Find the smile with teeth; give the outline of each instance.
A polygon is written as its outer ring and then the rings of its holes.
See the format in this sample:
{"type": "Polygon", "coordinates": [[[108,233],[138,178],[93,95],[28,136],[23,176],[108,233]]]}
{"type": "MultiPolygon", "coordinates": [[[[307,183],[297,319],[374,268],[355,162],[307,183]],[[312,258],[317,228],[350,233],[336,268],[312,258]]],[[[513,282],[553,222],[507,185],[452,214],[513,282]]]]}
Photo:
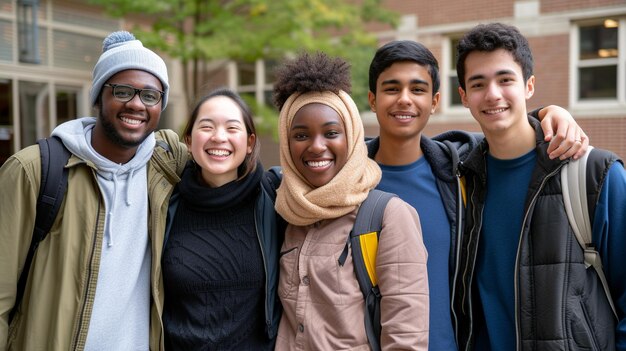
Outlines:
{"type": "Polygon", "coordinates": [[[331,162],[331,160],[324,160],[320,161],[308,161],[306,162],[307,166],[314,168],[317,168],[324,167],[330,164],[331,162]]]}
{"type": "Polygon", "coordinates": [[[210,155],[219,156],[228,156],[232,153],[231,152],[226,150],[222,150],[211,149],[206,152],[210,155]]]}
{"type": "Polygon", "coordinates": [[[395,118],[400,119],[409,119],[414,118],[414,116],[406,115],[394,115],[395,118]]]}
{"type": "Polygon", "coordinates": [[[142,123],[142,121],[140,120],[132,119],[125,117],[120,117],[121,120],[125,123],[133,125],[138,125],[142,123]]]}
{"type": "Polygon", "coordinates": [[[507,110],[507,108],[500,108],[496,109],[484,110],[484,113],[489,114],[495,114],[503,112],[507,110]]]}

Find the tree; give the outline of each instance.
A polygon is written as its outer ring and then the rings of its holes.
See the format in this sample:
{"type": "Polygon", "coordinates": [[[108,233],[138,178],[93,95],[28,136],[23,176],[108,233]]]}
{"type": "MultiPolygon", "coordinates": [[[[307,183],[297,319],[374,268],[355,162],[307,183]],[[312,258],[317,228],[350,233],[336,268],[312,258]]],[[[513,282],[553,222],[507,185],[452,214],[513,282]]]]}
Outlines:
{"type": "MultiPolygon", "coordinates": [[[[358,76],[353,74],[353,95],[360,108],[367,107],[367,77],[362,75],[376,48],[376,39],[365,31],[365,24],[374,22],[395,25],[397,16],[381,7],[381,0],[133,0],[91,0],[89,2],[103,6],[109,15],[116,17],[133,16],[150,25],[146,26],[136,25],[133,32],[145,45],[159,50],[174,58],[179,58],[185,73],[183,81],[189,107],[201,92],[205,80],[230,60],[252,62],[258,59],[271,59],[280,60],[290,54],[294,54],[302,50],[313,51],[320,50],[332,55],[342,56],[352,64],[354,72],[359,72],[358,76]]],[[[271,116],[265,116],[259,130],[267,129],[265,123],[275,126],[275,121],[267,120],[271,116]]],[[[252,106],[263,115],[268,115],[267,109],[262,106],[252,106]]]]}

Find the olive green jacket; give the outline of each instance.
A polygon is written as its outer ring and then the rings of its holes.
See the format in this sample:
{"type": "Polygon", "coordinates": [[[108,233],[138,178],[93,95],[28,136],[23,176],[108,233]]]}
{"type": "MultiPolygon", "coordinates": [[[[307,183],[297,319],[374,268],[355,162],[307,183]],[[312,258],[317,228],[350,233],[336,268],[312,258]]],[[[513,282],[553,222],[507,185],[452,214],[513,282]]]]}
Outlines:
{"type": "MultiPolygon", "coordinates": [[[[95,295],[105,221],[105,205],[97,184],[95,168],[92,164],[72,155],[66,165],[69,169],[68,187],[63,204],[49,234],[39,245],[33,260],[21,305],[9,326],[8,317],[15,300],[17,282],[24,264],[34,228],[35,211],[40,181],[41,169],[39,148],[35,145],[28,147],[9,158],[0,170],[0,350],[83,350],[85,343],[95,295]]],[[[163,284],[160,264],[169,198],[189,156],[185,146],[173,131],[156,131],[157,146],[148,164],[149,232],[152,255],[151,278],[150,349],[155,350],[163,349],[163,329],[161,320],[163,305],[163,284]],[[169,145],[169,151],[160,146],[164,139],[169,145]]]]}

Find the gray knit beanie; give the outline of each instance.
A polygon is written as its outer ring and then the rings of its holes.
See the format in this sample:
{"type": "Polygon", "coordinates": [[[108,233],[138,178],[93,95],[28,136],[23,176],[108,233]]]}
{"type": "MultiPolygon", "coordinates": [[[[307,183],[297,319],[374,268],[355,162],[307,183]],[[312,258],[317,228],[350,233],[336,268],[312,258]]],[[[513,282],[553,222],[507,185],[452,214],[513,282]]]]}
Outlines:
{"type": "Polygon", "coordinates": [[[162,100],[162,110],[166,108],[169,91],[168,77],[166,65],[162,58],[152,51],[144,47],[141,42],[134,37],[131,33],[124,31],[118,31],[112,33],[105,38],[103,42],[103,52],[95,66],[93,72],[93,82],[90,94],[90,104],[94,106],[100,94],[103,85],[114,75],[121,71],[133,69],[146,71],[157,77],[162,82],[164,94],[162,100]]]}

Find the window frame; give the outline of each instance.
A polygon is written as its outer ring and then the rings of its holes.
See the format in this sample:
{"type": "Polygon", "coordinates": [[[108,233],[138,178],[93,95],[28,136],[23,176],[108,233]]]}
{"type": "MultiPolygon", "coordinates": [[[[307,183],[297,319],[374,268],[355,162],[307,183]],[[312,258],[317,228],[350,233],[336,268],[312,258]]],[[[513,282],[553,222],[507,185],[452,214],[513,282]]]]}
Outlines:
{"type": "Polygon", "coordinates": [[[626,108],[626,16],[606,16],[601,18],[571,22],[570,27],[570,50],[569,52],[570,64],[569,104],[573,113],[581,113],[598,116],[605,116],[616,115],[621,116],[626,108]],[[579,58],[580,54],[580,31],[581,27],[585,26],[602,24],[605,19],[614,19],[618,21],[618,57],[598,58],[582,60],[579,58]],[[617,75],[616,98],[592,98],[580,99],[580,86],[579,82],[580,76],[580,69],[592,67],[600,67],[603,66],[617,66],[617,75]]]}
{"type": "Polygon", "coordinates": [[[253,62],[234,62],[233,73],[234,73],[231,77],[232,80],[228,86],[236,87],[236,91],[240,94],[254,94],[256,102],[268,106],[273,106],[273,101],[266,101],[266,95],[267,93],[271,94],[273,90],[273,81],[270,81],[266,73],[270,69],[269,65],[276,65],[276,62],[272,60],[258,59],[253,62]],[[240,65],[254,65],[254,82],[251,84],[241,84],[240,69],[240,65]]]}
{"type": "Polygon", "coordinates": [[[442,120],[472,120],[473,118],[466,107],[461,104],[452,104],[452,94],[459,95],[458,91],[452,91],[451,80],[454,79],[458,82],[458,77],[456,67],[456,62],[454,62],[455,54],[455,49],[454,42],[460,40],[464,33],[448,33],[442,43],[442,56],[440,64],[440,89],[441,97],[439,110],[442,120]]]}

